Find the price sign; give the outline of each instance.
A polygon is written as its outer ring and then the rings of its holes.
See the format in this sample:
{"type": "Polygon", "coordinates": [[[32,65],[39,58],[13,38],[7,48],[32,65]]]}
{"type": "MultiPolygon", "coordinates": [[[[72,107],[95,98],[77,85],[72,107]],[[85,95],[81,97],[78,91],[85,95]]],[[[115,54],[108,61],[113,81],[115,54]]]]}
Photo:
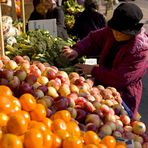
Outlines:
{"type": "Polygon", "coordinates": [[[39,29],[44,30],[48,30],[51,35],[55,37],[57,37],[57,30],[56,19],[46,19],[42,20],[31,20],[28,22],[28,26],[29,30],[35,30],[39,29]]]}
{"type": "Polygon", "coordinates": [[[85,64],[92,65],[96,65],[97,63],[97,59],[95,58],[90,58],[85,60],[85,64]]]}

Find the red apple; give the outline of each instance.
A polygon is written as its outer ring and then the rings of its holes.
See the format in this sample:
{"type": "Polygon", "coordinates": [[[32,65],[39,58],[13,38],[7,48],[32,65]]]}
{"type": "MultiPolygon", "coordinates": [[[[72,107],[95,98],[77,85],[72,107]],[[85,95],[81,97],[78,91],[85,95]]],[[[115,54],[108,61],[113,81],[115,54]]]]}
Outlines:
{"type": "Polygon", "coordinates": [[[36,81],[37,83],[37,77],[33,74],[28,74],[25,80],[27,80],[25,81],[31,85],[33,85],[36,81]]]}
{"type": "Polygon", "coordinates": [[[54,70],[50,69],[49,69],[46,74],[46,77],[50,80],[55,79],[56,78],[56,74],[54,70]]]}

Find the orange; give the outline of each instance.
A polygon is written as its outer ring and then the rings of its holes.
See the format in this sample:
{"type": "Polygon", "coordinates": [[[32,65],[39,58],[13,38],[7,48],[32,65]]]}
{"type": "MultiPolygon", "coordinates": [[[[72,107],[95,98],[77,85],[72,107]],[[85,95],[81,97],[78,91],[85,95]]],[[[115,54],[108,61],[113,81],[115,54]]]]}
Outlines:
{"type": "Polygon", "coordinates": [[[112,136],[106,136],[102,139],[101,143],[106,145],[107,147],[111,148],[115,148],[116,144],[116,141],[114,137],[112,136]]]}
{"type": "Polygon", "coordinates": [[[80,137],[81,133],[80,129],[77,123],[73,121],[71,121],[67,123],[67,130],[69,133],[69,134],[73,136],[80,137]]]}
{"type": "Polygon", "coordinates": [[[6,125],[8,132],[18,135],[22,135],[23,134],[27,131],[28,125],[27,121],[26,120],[23,116],[24,115],[19,114],[15,114],[15,115],[10,116],[9,121],[8,119],[7,126],[6,125]]]}
{"type": "Polygon", "coordinates": [[[23,148],[23,145],[20,139],[18,139],[20,138],[13,134],[8,133],[10,134],[4,134],[1,140],[1,148],[23,148]]]}
{"type": "Polygon", "coordinates": [[[100,143],[96,146],[99,148],[109,148],[105,145],[100,143]]]}
{"type": "Polygon", "coordinates": [[[126,148],[126,144],[123,142],[117,142],[116,144],[116,148],[126,148]]]}
{"type": "Polygon", "coordinates": [[[92,131],[88,131],[83,134],[83,139],[85,144],[93,144],[98,145],[99,144],[101,140],[100,139],[96,133],[92,131]]]}
{"type": "Polygon", "coordinates": [[[35,96],[30,95],[32,94],[26,93],[24,94],[19,98],[20,102],[21,105],[23,110],[27,111],[31,111],[35,109],[36,107],[36,101],[34,97],[35,96]]]}
{"type": "Polygon", "coordinates": [[[67,130],[57,130],[55,133],[63,140],[68,137],[70,136],[70,135],[67,130]]]}
{"type": "Polygon", "coordinates": [[[63,141],[62,148],[83,148],[83,145],[80,139],[76,137],[72,136],[71,136],[67,138],[63,141]]]}
{"type": "Polygon", "coordinates": [[[34,122],[30,122],[28,127],[29,129],[34,128],[39,129],[42,133],[46,131],[47,129],[45,125],[41,122],[33,121],[34,122]]]}
{"type": "Polygon", "coordinates": [[[46,127],[50,130],[51,130],[52,120],[48,118],[45,117],[42,121],[42,124],[43,122],[45,126],[46,124],[46,127]]]}
{"type": "Polygon", "coordinates": [[[92,144],[87,144],[89,145],[85,145],[84,148],[98,148],[96,145],[92,144]]]}
{"type": "Polygon", "coordinates": [[[36,108],[34,110],[30,112],[30,116],[32,120],[41,121],[46,117],[46,111],[45,107],[41,104],[36,104],[36,108]]]}
{"type": "Polygon", "coordinates": [[[29,148],[43,148],[43,136],[40,130],[38,129],[33,128],[29,130],[25,133],[24,138],[24,147],[29,148]]]}
{"type": "Polygon", "coordinates": [[[69,111],[65,110],[61,110],[61,111],[56,112],[53,117],[55,119],[61,119],[65,121],[66,122],[70,121],[71,117],[71,115],[69,111]]]}
{"type": "Polygon", "coordinates": [[[21,104],[18,98],[17,98],[13,96],[11,96],[10,99],[13,104],[21,108],[21,104]]]}
{"type": "Polygon", "coordinates": [[[0,112],[2,112],[8,114],[11,112],[12,107],[12,103],[8,97],[4,96],[3,97],[0,93],[0,112]]]}
{"type": "Polygon", "coordinates": [[[52,131],[55,132],[58,130],[66,130],[67,129],[66,122],[65,124],[64,120],[60,119],[57,119],[53,120],[51,127],[52,131]]]}
{"type": "Polygon", "coordinates": [[[51,148],[61,148],[62,142],[61,138],[57,135],[53,133],[52,136],[53,141],[52,144],[51,148]]]}
{"type": "Polygon", "coordinates": [[[8,114],[2,113],[0,113],[0,127],[5,126],[6,126],[9,118],[7,115],[8,114]]]}
{"type": "Polygon", "coordinates": [[[0,131],[0,141],[2,137],[3,136],[3,132],[1,128],[0,131]]]}
{"type": "Polygon", "coordinates": [[[28,124],[30,120],[30,114],[27,112],[23,110],[22,111],[21,109],[20,113],[20,115],[21,113],[26,120],[28,124]]]}
{"type": "Polygon", "coordinates": [[[46,148],[53,148],[51,147],[52,145],[53,140],[52,136],[52,132],[48,130],[46,130],[45,132],[44,130],[43,137],[43,147],[46,148]]]}
{"type": "Polygon", "coordinates": [[[1,96],[5,96],[9,97],[12,96],[12,92],[10,88],[9,87],[4,85],[0,85],[0,94],[1,96]]]}

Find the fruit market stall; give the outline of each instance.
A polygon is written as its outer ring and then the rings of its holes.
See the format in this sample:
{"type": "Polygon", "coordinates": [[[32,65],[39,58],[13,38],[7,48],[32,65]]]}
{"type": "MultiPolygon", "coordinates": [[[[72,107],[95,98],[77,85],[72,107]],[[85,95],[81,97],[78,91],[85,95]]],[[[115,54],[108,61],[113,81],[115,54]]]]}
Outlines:
{"type": "MultiPolygon", "coordinates": [[[[63,57],[61,49],[65,44],[71,46],[75,43],[72,40],[64,41],[62,39],[53,37],[47,31],[39,30],[26,32],[22,32],[16,24],[13,24],[12,18],[8,16],[3,16],[2,22],[3,28],[9,28],[8,32],[4,34],[4,44],[5,56],[1,56],[0,63],[0,144],[0,148],[71,148],[131,148],[148,148],[148,138],[146,134],[146,127],[144,123],[139,120],[134,120],[130,118],[126,109],[122,104],[122,99],[119,92],[113,87],[106,87],[99,85],[95,86],[93,79],[76,72],[72,63],[63,57]],[[9,23],[3,23],[8,21],[9,23]]],[[[84,62],[82,58],[75,62],[84,62]]]]}

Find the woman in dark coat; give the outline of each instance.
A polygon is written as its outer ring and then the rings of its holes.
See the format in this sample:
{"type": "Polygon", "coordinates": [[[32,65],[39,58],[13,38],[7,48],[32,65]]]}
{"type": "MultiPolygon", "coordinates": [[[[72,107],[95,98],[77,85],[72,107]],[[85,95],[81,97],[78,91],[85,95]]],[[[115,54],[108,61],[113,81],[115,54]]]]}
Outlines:
{"type": "Polygon", "coordinates": [[[41,0],[33,0],[34,11],[31,14],[29,20],[33,20],[50,19],[54,19],[55,17],[57,24],[57,36],[63,38],[61,39],[67,40],[68,38],[68,36],[64,21],[64,12],[61,6],[58,6],[56,2],[52,0],[45,2],[41,2],[41,0]]]}
{"type": "Polygon", "coordinates": [[[99,4],[98,0],[85,0],[84,3],[85,10],[82,13],[78,14],[78,15],[75,20],[76,20],[74,26],[71,31],[70,33],[73,35],[74,35],[79,39],[81,39],[88,35],[89,32],[92,31],[105,27],[106,23],[105,17],[103,16],[104,15],[98,12],[99,8],[99,4]]]}
{"type": "Polygon", "coordinates": [[[136,5],[132,3],[121,3],[115,10],[112,18],[108,22],[108,26],[96,31],[92,32],[86,37],[80,41],[72,48],[70,48],[67,46],[64,47],[64,55],[71,60],[73,60],[79,56],[86,55],[97,55],[99,58],[99,65],[93,65],[77,64],[77,67],[81,68],[84,73],[90,74],[94,77],[97,84],[101,84],[105,86],[111,86],[116,88],[120,93],[124,102],[129,107],[132,112],[133,117],[137,114],[142,94],[142,79],[148,67],[147,57],[148,55],[148,35],[143,27],[143,23],[139,23],[143,16],[141,9],[136,5]]]}

